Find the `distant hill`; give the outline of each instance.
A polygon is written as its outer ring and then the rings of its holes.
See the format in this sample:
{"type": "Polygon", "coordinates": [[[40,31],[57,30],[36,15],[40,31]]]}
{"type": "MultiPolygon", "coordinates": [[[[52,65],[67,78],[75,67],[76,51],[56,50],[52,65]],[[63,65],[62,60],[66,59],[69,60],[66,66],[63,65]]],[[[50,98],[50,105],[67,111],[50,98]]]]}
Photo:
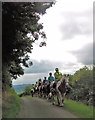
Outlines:
{"type": "Polygon", "coordinates": [[[27,86],[31,86],[33,84],[23,84],[21,85],[13,85],[13,87],[15,90],[17,94],[22,93],[27,86]]]}

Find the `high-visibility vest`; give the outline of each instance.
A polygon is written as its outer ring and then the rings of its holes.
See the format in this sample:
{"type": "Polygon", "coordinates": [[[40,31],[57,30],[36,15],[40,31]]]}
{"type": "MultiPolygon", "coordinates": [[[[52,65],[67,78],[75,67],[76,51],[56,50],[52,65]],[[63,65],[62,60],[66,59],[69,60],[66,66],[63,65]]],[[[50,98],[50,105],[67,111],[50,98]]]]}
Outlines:
{"type": "Polygon", "coordinates": [[[62,78],[62,73],[60,72],[55,72],[54,76],[55,74],[56,76],[55,75],[55,80],[60,80],[61,76],[62,78]],[[57,75],[58,77],[57,79],[56,77],[57,75]]]}

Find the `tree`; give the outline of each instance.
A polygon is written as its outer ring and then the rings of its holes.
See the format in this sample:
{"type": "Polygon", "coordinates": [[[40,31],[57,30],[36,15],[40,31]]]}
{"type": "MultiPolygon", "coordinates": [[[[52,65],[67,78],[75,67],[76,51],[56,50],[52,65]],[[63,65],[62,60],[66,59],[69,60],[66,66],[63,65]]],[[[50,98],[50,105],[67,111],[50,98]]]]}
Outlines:
{"type": "Polygon", "coordinates": [[[78,81],[79,81],[82,76],[86,73],[86,71],[90,70],[85,66],[86,67],[84,67],[81,69],[80,69],[77,71],[75,73],[72,77],[72,84],[73,84],[78,81]]]}
{"type": "MultiPolygon", "coordinates": [[[[15,79],[19,76],[24,74],[22,67],[22,65],[26,67],[29,67],[29,65],[32,65],[32,62],[29,62],[29,58],[28,53],[31,53],[33,48],[33,45],[32,45],[35,41],[39,39],[39,36],[43,37],[41,38],[46,38],[46,36],[44,32],[42,31],[43,27],[43,25],[39,23],[38,22],[40,18],[40,14],[45,14],[47,8],[49,8],[54,3],[50,2],[50,3],[39,2],[30,3],[32,2],[27,3],[23,2],[24,3],[12,2],[3,2],[2,5],[2,44],[2,52],[3,68],[2,70],[4,75],[3,76],[3,86],[5,86],[7,80],[8,83],[8,79],[5,77],[8,72],[9,74],[7,75],[11,76],[11,78],[15,79]],[[29,37],[28,34],[31,34],[32,38],[29,37]]],[[[44,45],[46,44],[42,44],[42,46],[44,45]]]]}
{"type": "Polygon", "coordinates": [[[93,94],[94,96],[93,87],[93,68],[91,71],[89,68],[85,67],[81,69],[74,74],[72,78],[72,81],[74,81],[73,84],[73,88],[71,92],[70,98],[77,101],[80,101],[86,104],[87,105],[93,105],[93,94]],[[75,80],[76,77],[77,80],[76,82],[75,80]]]}
{"type": "Polygon", "coordinates": [[[27,86],[24,91],[25,95],[30,95],[31,93],[31,87],[27,86]]]}

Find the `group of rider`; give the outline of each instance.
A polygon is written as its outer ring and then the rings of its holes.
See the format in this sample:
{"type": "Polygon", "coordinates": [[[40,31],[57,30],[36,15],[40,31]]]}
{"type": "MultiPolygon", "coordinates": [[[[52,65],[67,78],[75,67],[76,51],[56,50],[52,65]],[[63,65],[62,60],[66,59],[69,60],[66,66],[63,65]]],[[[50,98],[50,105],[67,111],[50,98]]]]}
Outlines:
{"type": "Polygon", "coordinates": [[[49,73],[48,81],[46,77],[45,76],[43,82],[40,78],[38,81],[37,83],[36,81],[35,88],[37,87],[41,87],[43,85],[51,84],[52,82],[56,82],[57,84],[56,89],[58,92],[58,87],[59,87],[61,83],[60,80],[62,77],[62,73],[58,71],[60,70],[57,68],[55,69],[54,78],[52,74],[53,73],[49,73]]]}
{"type": "MultiPolygon", "coordinates": [[[[40,78],[36,84],[34,85],[33,83],[34,87],[34,91],[38,90],[37,91],[38,95],[41,96],[42,96],[43,93],[47,93],[44,95],[47,95],[47,97],[50,97],[55,94],[57,95],[58,104],[59,106],[63,106],[63,99],[64,101],[63,96],[64,94],[66,96],[69,92],[71,88],[70,87],[68,79],[69,79],[69,75],[62,75],[62,73],[58,71],[60,70],[57,68],[55,69],[54,78],[52,74],[53,73],[49,73],[49,76],[47,80],[47,76],[46,78],[45,76],[43,82],[40,78]],[[63,86],[65,87],[62,87],[63,86]]],[[[51,103],[54,104],[54,103],[55,102],[51,103]]],[[[33,90],[32,93],[33,95],[33,90]]]]}
{"type": "Polygon", "coordinates": [[[58,71],[60,70],[57,68],[55,69],[56,73],[55,71],[54,76],[53,78],[52,73],[49,73],[49,76],[47,81],[47,77],[44,77],[43,83],[41,79],[37,80],[39,81],[35,83],[38,84],[39,87],[41,84],[46,85],[49,83],[54,82],[52,81],[58,80],[56,81],[60,80],[60,78],[62,75],[62,73],[58,71]]]}

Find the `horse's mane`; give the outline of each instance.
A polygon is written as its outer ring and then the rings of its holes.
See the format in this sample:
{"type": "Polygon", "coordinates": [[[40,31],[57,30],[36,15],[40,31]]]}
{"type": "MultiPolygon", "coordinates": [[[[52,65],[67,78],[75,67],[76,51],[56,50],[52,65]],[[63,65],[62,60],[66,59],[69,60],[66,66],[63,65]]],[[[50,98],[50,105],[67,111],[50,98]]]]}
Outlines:
{"type": "Polygon", "coordinates": [[[60,80],[61,80],[61,82],[65,84],[66,82],[66,80],[64,76],[62,76],[60,80]]]}

